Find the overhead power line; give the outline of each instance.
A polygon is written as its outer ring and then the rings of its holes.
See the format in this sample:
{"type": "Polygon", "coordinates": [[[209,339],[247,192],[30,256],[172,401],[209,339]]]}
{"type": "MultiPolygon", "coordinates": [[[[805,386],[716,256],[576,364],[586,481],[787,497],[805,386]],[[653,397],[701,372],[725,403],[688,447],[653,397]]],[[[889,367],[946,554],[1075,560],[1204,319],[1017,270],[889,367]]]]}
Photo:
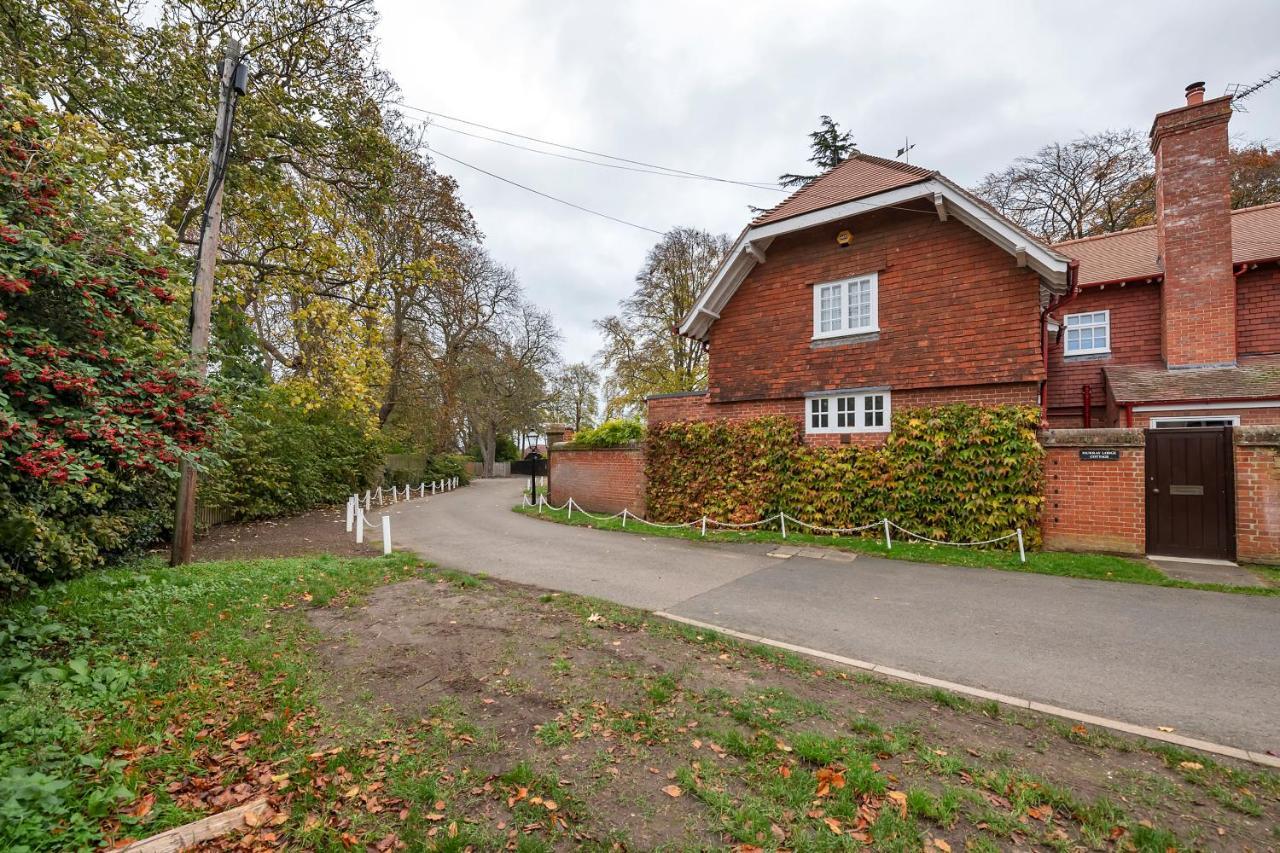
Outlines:
{"type": "MultiPolygon", "coordinates": [[[[656,169],[633,166],[622,163],[610,163],[551,151],[547,151],[504,140],[481,135],[436,122],[428,123],[424,121],[424,126],[533,153],[601,167],[686,180],[708,180],[700,176],[656,169]]],[[[788,192],[778,187],[741,184],[753,188],[784,192],[788,192]]]]}
{"type": "Polygon", "coordinates": [[[586,213],[661,236],[664,232],[656,229],[604,213],[549,194],[512,180],[459,159],[428,145],[428,149],[431,153],[510,185],[550,200],[586,213]]]}
{"type": "Polygon", "coordinates": [[[396,106],[437,118],[455,122],[527,141],[627,164],[658,170],[665,173],[721,183],[738,185],[780,192],[790,192],[774,185],[770,182],[757,182],[732,179],[674,168],[600,152],[535,137],[399,102],[396,106]]]}

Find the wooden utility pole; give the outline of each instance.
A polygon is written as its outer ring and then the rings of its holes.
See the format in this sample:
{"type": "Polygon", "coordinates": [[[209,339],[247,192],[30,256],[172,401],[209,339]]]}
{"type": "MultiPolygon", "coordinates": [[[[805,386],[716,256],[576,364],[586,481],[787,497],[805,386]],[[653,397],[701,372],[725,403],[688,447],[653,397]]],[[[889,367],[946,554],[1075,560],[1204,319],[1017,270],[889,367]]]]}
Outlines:
{"type": "MultiPolygon", "coordinates": [[[[233,86],[241,54],[241,45],[236,39],[228,39],[220,76],[219,103],[209,161],[209,181],[206,194],[193,290],[191,320],[191,366],[200,378],[207,377],[211,313],[215,267],[219,245],[226,158],[229,154],[232,113],[236,96],[233,86]]],[[[193,552],[197,470],[188,460],[181,463],[181,476],[175,511],[171,566],[191,562],[193,552]]]]}

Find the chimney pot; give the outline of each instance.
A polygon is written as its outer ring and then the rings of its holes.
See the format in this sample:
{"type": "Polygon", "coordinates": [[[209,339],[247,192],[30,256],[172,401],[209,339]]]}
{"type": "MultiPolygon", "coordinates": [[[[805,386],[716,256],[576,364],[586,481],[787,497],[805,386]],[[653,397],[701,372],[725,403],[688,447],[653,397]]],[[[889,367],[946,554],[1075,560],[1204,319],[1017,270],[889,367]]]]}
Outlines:
{"type": "Polygon", "coordinates": [[[1205,82],[1204,81],[1194,82],[1188,85],[1185,90],[1186,96],[1186,102],[1188,106],[1197,105],[1203,102],[1205,90],[1205,82]]]}

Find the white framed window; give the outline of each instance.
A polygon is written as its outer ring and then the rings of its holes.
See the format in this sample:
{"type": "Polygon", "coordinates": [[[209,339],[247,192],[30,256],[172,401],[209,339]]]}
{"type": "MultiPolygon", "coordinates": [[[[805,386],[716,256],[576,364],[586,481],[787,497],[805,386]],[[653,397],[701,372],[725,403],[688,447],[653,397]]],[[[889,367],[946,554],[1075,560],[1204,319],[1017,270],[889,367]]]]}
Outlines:
{"type": "Polygon", "coordinates": [[[1206,416],[1172,417],[1151,417],[1149,423],[1151,428],[1193,428],[1208,427],[1215,428],[1240,426],[1240,419],[1238,415],[1212,417],[1206,416]]]}
{"type": "Polygon", "coordinates": [[[1064,316],[1065,342],[1064,353],[1066,356],[1110,353],[1109,310],[1072,314],[1064,316]]]}
{"type": "Polygon", "coordinates": [[[874,332],[878,331],[878,273],[869,274],[814,286],[814,335],[815,339],[874,332]]]}
{"type": "Polygon", "coordinates": [[[808,398],[806,429],[807,433],[842,433],[889,432],[891,420],[890,401],[891,395],[889,389],[873,389],[862,391],[845,391],[808,398]]]}

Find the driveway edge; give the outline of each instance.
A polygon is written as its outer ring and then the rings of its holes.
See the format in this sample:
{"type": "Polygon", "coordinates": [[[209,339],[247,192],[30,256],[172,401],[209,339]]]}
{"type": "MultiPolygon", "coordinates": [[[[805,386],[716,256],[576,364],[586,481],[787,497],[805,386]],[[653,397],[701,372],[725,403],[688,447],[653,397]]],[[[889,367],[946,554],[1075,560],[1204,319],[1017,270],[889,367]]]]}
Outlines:
{"type": "Polygon", "coordinates": [[[654,611],[653,615],[675,622],[715,632],[738,639],[783,650],[906,681],[947,690],[951,692],[1020,708],[1179,746],[1274,768],[1280,768],[1280,757],[1224,745],[1072,710],[927,676],[744,632],[662,611],[654,611]]]}

